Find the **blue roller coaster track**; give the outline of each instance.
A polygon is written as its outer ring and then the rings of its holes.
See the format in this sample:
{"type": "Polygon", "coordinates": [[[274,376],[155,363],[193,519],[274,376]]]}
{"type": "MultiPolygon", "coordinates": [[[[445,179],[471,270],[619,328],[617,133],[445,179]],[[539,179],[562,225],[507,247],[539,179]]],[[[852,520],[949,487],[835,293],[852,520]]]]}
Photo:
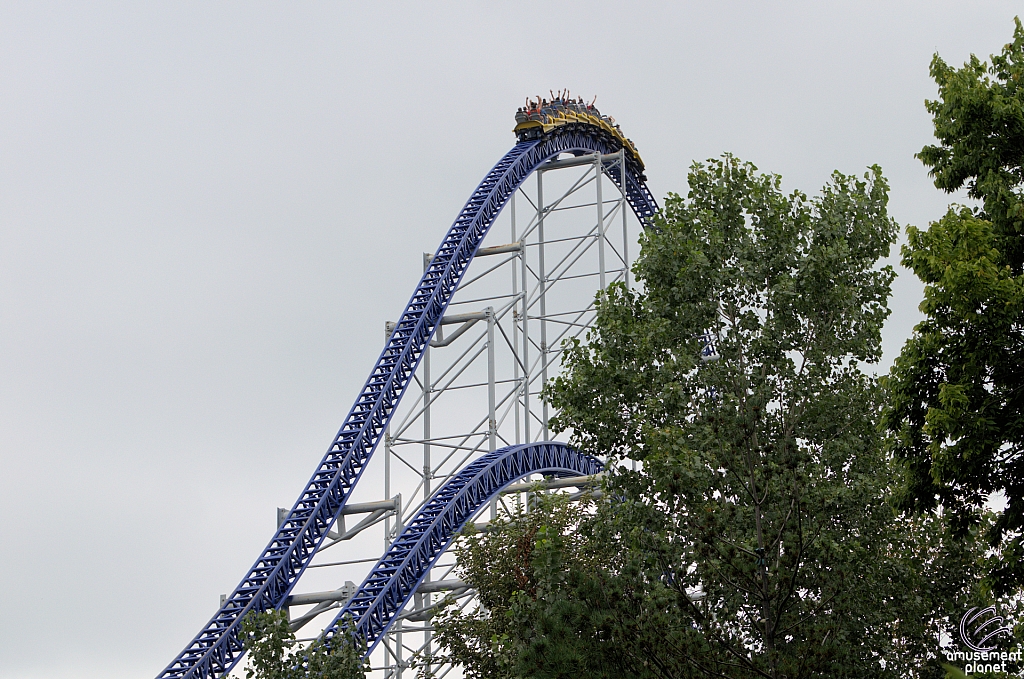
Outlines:
{"type": "Polygon", "coordinates": [[[394,542],[370,573],[351,600],[342,608],[323,636],[329,639],[339,632],[339,627],[350,615],[355,634],[366,643],[368,655],[387,629],[395,613],[402,610],[430,569],[468,521],[505,487],[531,473],[540,473],[557,477],[594,475],[601,471],[602,465],[598,459],[578,452],[561,443],[544,442],[506,447],[487,454],[472,462],[441,486],[394,542]]]}
{"type": "MultiPolygon", "coordinates": [[[[203,679],[226,675],[245,652],[240,637],[242,619],[250,612],[280,608],[341,514],[421,360],[424,351],[486,234],[512,195],[535,170],[558,155],[617,154],[622,147],[616,138],[591,125],[560,126],[540,138],[519,141],[489,172],[471,196],[436,251],[339,432],[299,498],[259,558],[219,610],[173,662],[159,675],[159,679],[203,679]]],[[[404,605],[427,569],[445,549],[462,525],[505,485],[535,471],[571,476],[598,472],[598,461],[571,451],[560,443],[508,447],[479,458],[441,487],[392,545],[342,612],[350,614],[370,649],[404,605]]],[[[616,159],[604,161],[604,172],[623,190],[634,213],[646,227],[657,209],[638,160],[627,154],[625,164],[616,159]]],[[[337,619],[327,631],[336,634],[337,619]]]]}

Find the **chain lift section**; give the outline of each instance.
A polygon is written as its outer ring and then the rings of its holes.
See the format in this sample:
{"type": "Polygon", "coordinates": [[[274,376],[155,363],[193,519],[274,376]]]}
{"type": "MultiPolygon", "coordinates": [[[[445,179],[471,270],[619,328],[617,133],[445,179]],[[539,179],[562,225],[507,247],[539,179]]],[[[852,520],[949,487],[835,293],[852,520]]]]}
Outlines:
{"type": "Polygon", "coordinates": [[[287,512],[273,538],[236,589],[222,600],[221,608],[178,657],[159,675],[159,679],[173,679],[219,677],[230,671],[244,652],[240,636],[241,620],[249,613],[287,606],[291,590],[324,542],[344,537],[330,529],[345,512],[352,491],[382,437],[396,407],[409,386],[423,355],[468,267],[492,224],[516,190],[539,166],[561,154],[610,156],[618,155],[622,162],[609,161],[605,171],[624,193],[634,213],[645,227],[658,207],[645,184],[641,169],[605,135],[577,126],[558,129],[549,136],[518,142],[486,176],[471,196],[426,267],[423,276],[339,432],[294,506],[287,512]]]}

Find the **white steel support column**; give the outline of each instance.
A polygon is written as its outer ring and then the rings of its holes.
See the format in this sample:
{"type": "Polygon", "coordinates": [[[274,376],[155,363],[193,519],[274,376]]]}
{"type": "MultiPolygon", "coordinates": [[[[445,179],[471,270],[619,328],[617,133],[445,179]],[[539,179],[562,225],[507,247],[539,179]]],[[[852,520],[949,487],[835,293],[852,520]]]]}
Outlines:
{"type": "Polygon", "coordinates": [[[431,478],[432,474],[431,459],[431,392],[430,361],[431,349],[429,345],[424,348],[421,366],[422,373],[423,437],[422,495],[424,502],[429,499],[431,491],[431,478]]]}
{"type": "Polygon", "coordinates": [[[396,667],[396,679],[402,679],[404,667],[403,648],[403,636],[402,629],[404,621],[399,618],[395,625],[397,631],[395,635],[396,639],[395,649],[396,667]]]}
{"type": "MultiPolygon", "coordinates": [[[[385,432],[384,471],[384,495],[387,499],[392,497],[392,482],[393,442],[390,421],[385,432]]],[[[401,510],[395,512],[395,521],[393,529],[390,515],[384,518],[384,546],[386,550],[393,539],[400,533],[402,525],[401,510]]],[[[391,335],[398,323],[387,320],[385,324],[384,339],[386,345],[390,339],[391,335]]]]}
{"type": "MultiPolygon", "coordinates": [[[[384,471],[384,493],[385,497],[389,497],[391,492],[391,432],[390,426],[385,430],[384,471]]],[[[383,547],[386,552],[392,540],[390,518],[385,518],[384,543],[383,547]]],[[[385,659],[389,655],[393,653],[391,642],[389,637],[385,637],[383,641],[385,649],[385,659]]]]}
{"type": "MultiPolygon", "coordinates": [[[[511,349],[513,361],[513,384],[518,386],[526,383],[521,381],[519,361],[519,310],[513,306],[513,316],[511,349]]],[[[514,429],[515,433],[514,444],[522,444],[521,427],[521,411],[522,397],[521,392],[516,394],[514,402],[514,429]]],[[[513,261],[511,269],[512,296],[521,296],[525,303],[526,291],[526,284],[525,271],[522,278],[523,284],[521,289],[519,285],[519,272],[513,261]]],[[[516,219],[516,190],[510,198],[510,238],[513,243],[518,242],[516,219]]],[[[518,255],[521,269],[525,264],[525,244],[521,244],[518,255]]],[[[492,510],[496,510],[496,503],[492,503],[492,510]]]]}
{"type": "MultiPolygon", "coordinates": [[[[385,498],[391,498],[391,473],[392,451],[391,428],[390,422],[385,432],[384,443],[384,494],[385,498]]],[[[390,517],[385,517],[385,526],[384,545],[386,549],[389,545],[392,538],[390,517]]],[[[386,345],[394,328],[396,323],[390,322],[385,322],[384,340],[386,345]]],[[[395,535],[398,531],[396,522],[396,528],[395,535]]],[[[401,519],[396,516],[396,521],[401,519]]]]}
{"type": "Polygon", "coordinates": [[[496,391],[495,375],[496,371],[495,362],[495,315],[493,307],[486,307],[485,312],[487,319],[487,326],[488,396],[488,451],[493,451],[497,449],[496,391]]]}
{"type": "MultiPolygon", "coordinates": [[[[389,426],[385,431],[384,444],[384,497],[391,497],[391,458],[392,454],[391,445],[391,431],[389,426]]],[[[389,544],[391,532],[391,521],[389,517],[385,519],[385,548],[389,544]]]]}
{"type": "Polygon", "coordinates": [[[602,188],[603,178],[603,156],[598,152],[595,161],[596,203],[597,213],[597,227],[599,267],[599,280],[600,288],[603,292],[607,288],[606,273],[605,244],[605,229],[602,188]]]}
{"type": "Polygon", "coordinates": [[[522,334],[522,353],[521,360],[524,372],[522,380],[523,422],[523,441],[527,443],[532,442],[531,434],[530,381],[529,342],[529,297],[527,279],[528,268],[526,253],[526,232],[523,236],[523,249],[520,256],[522,283],[521,314],[522,334]]]}
{"type": "MultiPolygon", "coordinates": [[[[497,450],[497,425],[496,402],[496,375],[495,352],[495,311],[493,307],[488,307],[484,310],[487,317],[487,341],[488,383],[488,451],[492,452],[497,450]]],[[[497,499],[491,501],[490,506],[491,519],[494,520],[497,516],[497,499]]]]}
{"type": "MultiPolygon", "coordinates": [[[[547,208],[544,203],[543,186],[544,170],[536,171],[538,181],[537,185],[538,215],[537,219],[538,245],[538,259],[540,335],[540,360],[542,385],[548,382],[548,371],[547,316],[547,306],[546,291],[547,283],[545,263],[545,237],[544,222],[547,208]]],[[[547,401],[542,401],[541,440],[548,440],[548,423],[549,417],[547,401]]]]}
{"type": "Polygon", "coordinates": [[[622,239],[624,270],[624,281],[626,289],[630,288],[630,265],[629,254],[628,220],[627,215],[629,206],[627,200],[626,179],[627,175],[626,166],[626,152],[624,147],[619,153],[621,188],[620,208],[622,227],[622,239]]]}

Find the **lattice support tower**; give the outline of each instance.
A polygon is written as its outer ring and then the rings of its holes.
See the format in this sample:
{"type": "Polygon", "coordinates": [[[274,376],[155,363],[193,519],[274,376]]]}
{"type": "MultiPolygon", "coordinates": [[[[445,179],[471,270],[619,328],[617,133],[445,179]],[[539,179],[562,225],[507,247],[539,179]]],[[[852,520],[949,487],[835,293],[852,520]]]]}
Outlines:
{"type": "Polygon", "coordinates": [[[287,607],[294,630],[335,635],[340,616],[347,613],[376,650],[370,659],[378,676],[403,677],[413,658],[427,675],[443,677],[452,669],[434,664],[430,617],[440,597],[451,594],[470,606],[473,592],[453,576],[451,560],[441,557],[463,524],[495,517],[505,494],[526,492],[520,481],[555,476],[550,486],[585,488],[602,466],[600,461],[548,440],[549,411],[539,391],[560,367],[563,342],[584,332],[593,316],[595,293],[617,280],[629,285],[629,245],[658,208],[644,183],[640,161],[605,131],[584,125],[571,125],[517,143],[481,182],[434,254],[424,256],[424,273],[402,317],[386,326],[386,344],[362,391],[316,472],[292,509],[278,510],[276,535],[235,591],[222,597],[217,614],[160,677],[216,677],[230,671],[243,655],[239,634],[240,620],[253,611],[287,607]],[[380,443],[384,455],[369,459],[380,443]]]}

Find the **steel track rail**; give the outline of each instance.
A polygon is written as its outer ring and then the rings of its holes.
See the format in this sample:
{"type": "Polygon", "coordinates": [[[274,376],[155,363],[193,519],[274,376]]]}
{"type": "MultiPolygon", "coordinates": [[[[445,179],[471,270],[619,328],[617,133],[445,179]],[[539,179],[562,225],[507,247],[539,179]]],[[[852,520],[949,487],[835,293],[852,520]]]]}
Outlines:
{"type": "Polygon", "coordinates": [[[348,632],[346,621],[351,620],[352,629],[366,644],[366,657],[371,653],[398,614],[407,604],[426,575],[468,522],[506,487],[530,474],[537,473],[559,477],[593,476],[602,470],[602,464],[597,458],[580,453],[557,441],[510,446],[488,453],[469,464],[441,486],[397,538],[323,634],[327,640],[348,632]]]}
{"type": "MultiPolygon", "coordinates": [[[[579,155],[591,153],[612,154],[620,151],[612,138],[587,125],[568,125],[541,139],[518,142],[493,168],[474,191],[440,245],[331,446],[283,523],[236,589],[185,649],[158,675],[158,679],[207,679],[228,673],[244,652],[240,635],[242,619],[250,612],[280,607],[335,523],[378,443],[448,305],[484,237],[514,192],[542,164],[564,152],[579,155]]],[[[626,192],[627,201],[645,227],[658,208],[638,164],[628,155],[624,180],[617,158],[604,161],[605,171],[626,192]]]]}

